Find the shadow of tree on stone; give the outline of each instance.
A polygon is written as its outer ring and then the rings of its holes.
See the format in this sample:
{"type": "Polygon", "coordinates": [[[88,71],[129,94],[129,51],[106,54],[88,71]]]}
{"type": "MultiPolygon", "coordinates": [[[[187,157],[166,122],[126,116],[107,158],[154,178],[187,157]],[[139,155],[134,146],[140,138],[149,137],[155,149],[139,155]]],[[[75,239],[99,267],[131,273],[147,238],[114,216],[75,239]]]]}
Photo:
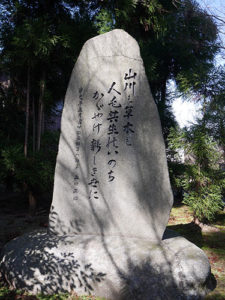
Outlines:
{"type": "MultiPolygon", "coordinates": [[[[195,300],[202,299],[202,296],[196,297],[196,294],[190,295],[190,290],[187,294],[187,289],[191,290],[193,287],[192,285],[188,286],[188,285],[183,286],[181,281],[179,287],[174,280],[172,272],[166,272],[161,268],[157,270],[153,268],[150,262],[143,263],[142,265],[134,265],[131,260],[129,266],[129,272],[124,279],[125,283],[121,291],[122,300],[127,300],[131,299],[140,300],[146,299],[150,300],[165,299],[172,300],[170,299],[188,300],[195,300]]],[[[215,280],[209,278],[208,280],[212,282],[211,285],[212,290],[215,286],[215,280]]],[[[204,285],[208,285],[207,281],[204,285]]]]}
{"type": "Polygon", "coordinates": [[[106,274],[101,272],[96,272],[93,268],[91,263],[86,262],[85,264],[76,259],[75,250],[73,253],[68,251],[68,250],[65,246],[73,243],[66,237],[58,237],[51,235],[49,235],[45,232],[41,232],[34,234],[26,234],[21,237],[15,239],[5,246],[3,256],[5,253],[6,258],[2,260],[1,272],[4,274],[4,279],[9,283],[13,282],[14,284],[13,288],[21,288],[34,293],[42,293],[46,294],[59,293],[64,293],[79,289],[86,294],[90,294],[93,290],[92,285],[99,283],[104,280],[106,274]],[[60,250],[59,244],[65,245],[60,250]],[[29,248],[26,246],[29,239],[29,248]]]}
{"type": "Polygon", "coordinates": [[[51,217],[49,220],[50,225],[49,234],[54,233],[52,229],[52,228],[62,235],[79,234],[82,232],[82,228],[85,223],[81,218],[77,218],[69,221],[69,226],[62,220],[54,210],[54,205],[52,205],[51,210],[51,217]]]}

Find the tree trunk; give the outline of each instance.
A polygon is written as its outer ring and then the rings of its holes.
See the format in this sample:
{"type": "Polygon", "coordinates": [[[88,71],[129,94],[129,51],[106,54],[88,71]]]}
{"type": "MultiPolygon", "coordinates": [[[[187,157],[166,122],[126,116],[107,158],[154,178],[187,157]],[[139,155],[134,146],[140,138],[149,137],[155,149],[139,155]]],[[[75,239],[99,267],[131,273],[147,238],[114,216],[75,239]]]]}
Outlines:
{"type": "Polygon", "coordinates": [[[25,134],[24,151],[24,156],[27,157],[28,140],[29,124],[29,115],[30,93],[30,64],[28,65],[27,74],[27,83],[26,100],[26,119],[25,130],[25,134]]]}
{"type": "Polygon", "coordinates": [[[33,121],[33,153],[35,152],[36,148],[36,117],[35,112],[36,114],[35,107],[35,101],[33,97],[32,103],[32,107],[33,121]]]}
{"type": "Polygon", "coordinates": [[[28,194],[28,201],[29,205],[28,214],[31,216],[33,216],[35,213],[37,205],[37,201],[28,185],[25,181],[23,184],[23,192],[28,194]]]}
{"type": "Polygon", "coordinates": [[[194,215],[193,222],[194,224],[198,226],[201,230],[203,232],[218,232],[221,230],[219,229],[213,225],[203,224],[205,223],[200,222],[200,220],[195,216],[194,215]]]}
{"type": "Polygon", "coordinates": [[[43,103],[43,99],[45,90],[45,72],[43,72],[42,78],[40,86],[40,91],[38,107],[38,119],[37,136],[37,151],[39,151],[40,150],[41,140],[42,127],[43,111],[44,107],[43,103]]]}
{"type": "Polygon", "coordinates": [[[225,165],[225,145],[222,146],[223,154],[223,162],[225,165]]]}
{"type": "Polygon", "coordinates": [[[160,116],[161,122],[163,132],[164,140],[165,138],[167,124],[165,119],[166,105],[166,89],[167,77],[165,77],[163,81],[164,82],[161,82],[160,92],[160,96],[158,104],[158,108],[160,116]]]}
{"type": "Polygon", "coordinates": [[[36,211],[37,203],[36,199],[31,191],[28,192],[29,204],[29,214],[30,216],[34,216],[34,215],[36,211]]]}
{"type": "Polygon", "coordinates": [[[160,101],[162,106],[163,112],[165,111],[166,99],[166,88],[167,78],[165,78],[163,84],[162,83],[161,93],[161,97],[160,101]]]}
{"type": "Polygon", "coordinates": [[[43,108],[42,121],[41,133],[43,136],[45,129],[45,115],[44,106],[43,104],[43,108]]]}

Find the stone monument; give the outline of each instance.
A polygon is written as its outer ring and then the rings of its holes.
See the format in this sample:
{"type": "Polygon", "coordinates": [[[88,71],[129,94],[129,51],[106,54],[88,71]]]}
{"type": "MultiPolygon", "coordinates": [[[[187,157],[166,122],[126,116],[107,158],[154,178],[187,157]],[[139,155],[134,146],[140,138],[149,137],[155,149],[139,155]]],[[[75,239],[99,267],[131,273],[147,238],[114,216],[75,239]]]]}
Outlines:
{"type": "Polygon", "coordinates": [[[80,295],[91,294],[109,299],[143,299],[199,299],[207,293],[211,282],[210,266],[207,258],[201,250],[183,238],[165,231],[173,201],[169,180],[164,145],[158,113],[151,94],[137,42],[123,30],[114,30],[108,33],[98,36],[86,42],[74,67],[66,95],[61,124],[61,133],[55,173],[53,200],[49,217],[49,232],[38,232],[27,234],[12,241],[5,246],[1,255],[0,270],[4,278],[14,287],[23,288],[33,293],[75,292],[80,295]]]}
{"type": "Polygon", "coordinates": [[[49,220],[50,232],[60,235],[69,234],[111,235],[161,240],[164,231],[167,224],[172,203],[172,195],[169,180],[164,145],[158,113],[150,91],[139,49],[137,42],[122,30],[115,30],[108,34],[102,35],[88,41],[83,48],[73,71],[67,92],[63,112],[61,126],[61,134],[55,174],[55,180],[52,207],[49,220]]]}

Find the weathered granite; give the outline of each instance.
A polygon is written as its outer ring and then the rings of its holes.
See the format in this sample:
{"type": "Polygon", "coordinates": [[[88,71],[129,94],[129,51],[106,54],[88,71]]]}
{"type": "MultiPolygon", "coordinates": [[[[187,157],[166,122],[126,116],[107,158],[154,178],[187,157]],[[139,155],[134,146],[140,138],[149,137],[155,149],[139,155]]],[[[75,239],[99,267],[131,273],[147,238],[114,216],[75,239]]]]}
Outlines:
{"type": "Polygon", "coordinates": [[[66,234],[86,234],[117,235],[129,237],[147,238],[156,240],[161,239],[167,223],[173,200],[169,179],[165,151],[160,122],[156,106],[152,97],[137,42],[123,30],[113,30],[113,31],[96,37],[86,42],[74,67],[66,95],[61,124],[61,134],[55,174],[54,192],[52,206],[50,214],[50,232],[61,235],[66,234]]]}
{"type": "Polygon", "coordinates": [[[210,266],[207,258],[203,251],[182,237],[175,237],[166,239],[160,242],[150,242],[146,239],[129,238],[124,241],[121,236],[95,236],[91,235],[61,236],[51,235],[43,232],[39,233],[27,234],[8,243],[3,252],[0,267],[6,279],[12,286],[24,289],[35,294],[40,292],[46,294],[73,291],[81,295],[91,294],[113,300],[122,300],[179,299],[200,299],[213,287],[210,272],[210,266]]]}

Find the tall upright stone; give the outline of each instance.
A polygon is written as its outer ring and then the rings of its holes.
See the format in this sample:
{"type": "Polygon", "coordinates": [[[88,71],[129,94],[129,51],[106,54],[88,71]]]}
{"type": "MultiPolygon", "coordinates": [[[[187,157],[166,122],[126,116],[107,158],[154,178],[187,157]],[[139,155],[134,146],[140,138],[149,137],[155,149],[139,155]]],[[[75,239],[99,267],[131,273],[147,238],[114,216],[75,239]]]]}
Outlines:
{"type": "Polygon", "coordinates": [[[173,233],[164,233],[172,203],[172,196],[169,181],[164,146],[158,114],[148,84],[138,46],[135,40],[122,30],[116,30],[89,40],[84,46],[73,71],[66,96],[62,119],[62,128],[56,167],[53,200],[49,220],[49,232],[34,232],[10,241],[4,248],[0,256],[0,274],[11,286],[35,293],[75,292],[79,295],[91,294],[113,300],[183,299],[188,300],[201,299],[212,286],[210,266],[208,259],[202,250],[183,238],[173,233]]]}
{"type": "Polygon", "coordinates": [[[169,180],[164,145],[158,113],[150,91],[142,60],[137,42],[123,30],[116,30],[91,39],[85,43],[72,73],[65,100],[61,126],[61,134],[55,174],[54,194],[50,216],[50,232],[57,234],[85,234],[118,235],[161,240],[164,231],[167,224],[172,203],[172,195],[169,180]]]}

